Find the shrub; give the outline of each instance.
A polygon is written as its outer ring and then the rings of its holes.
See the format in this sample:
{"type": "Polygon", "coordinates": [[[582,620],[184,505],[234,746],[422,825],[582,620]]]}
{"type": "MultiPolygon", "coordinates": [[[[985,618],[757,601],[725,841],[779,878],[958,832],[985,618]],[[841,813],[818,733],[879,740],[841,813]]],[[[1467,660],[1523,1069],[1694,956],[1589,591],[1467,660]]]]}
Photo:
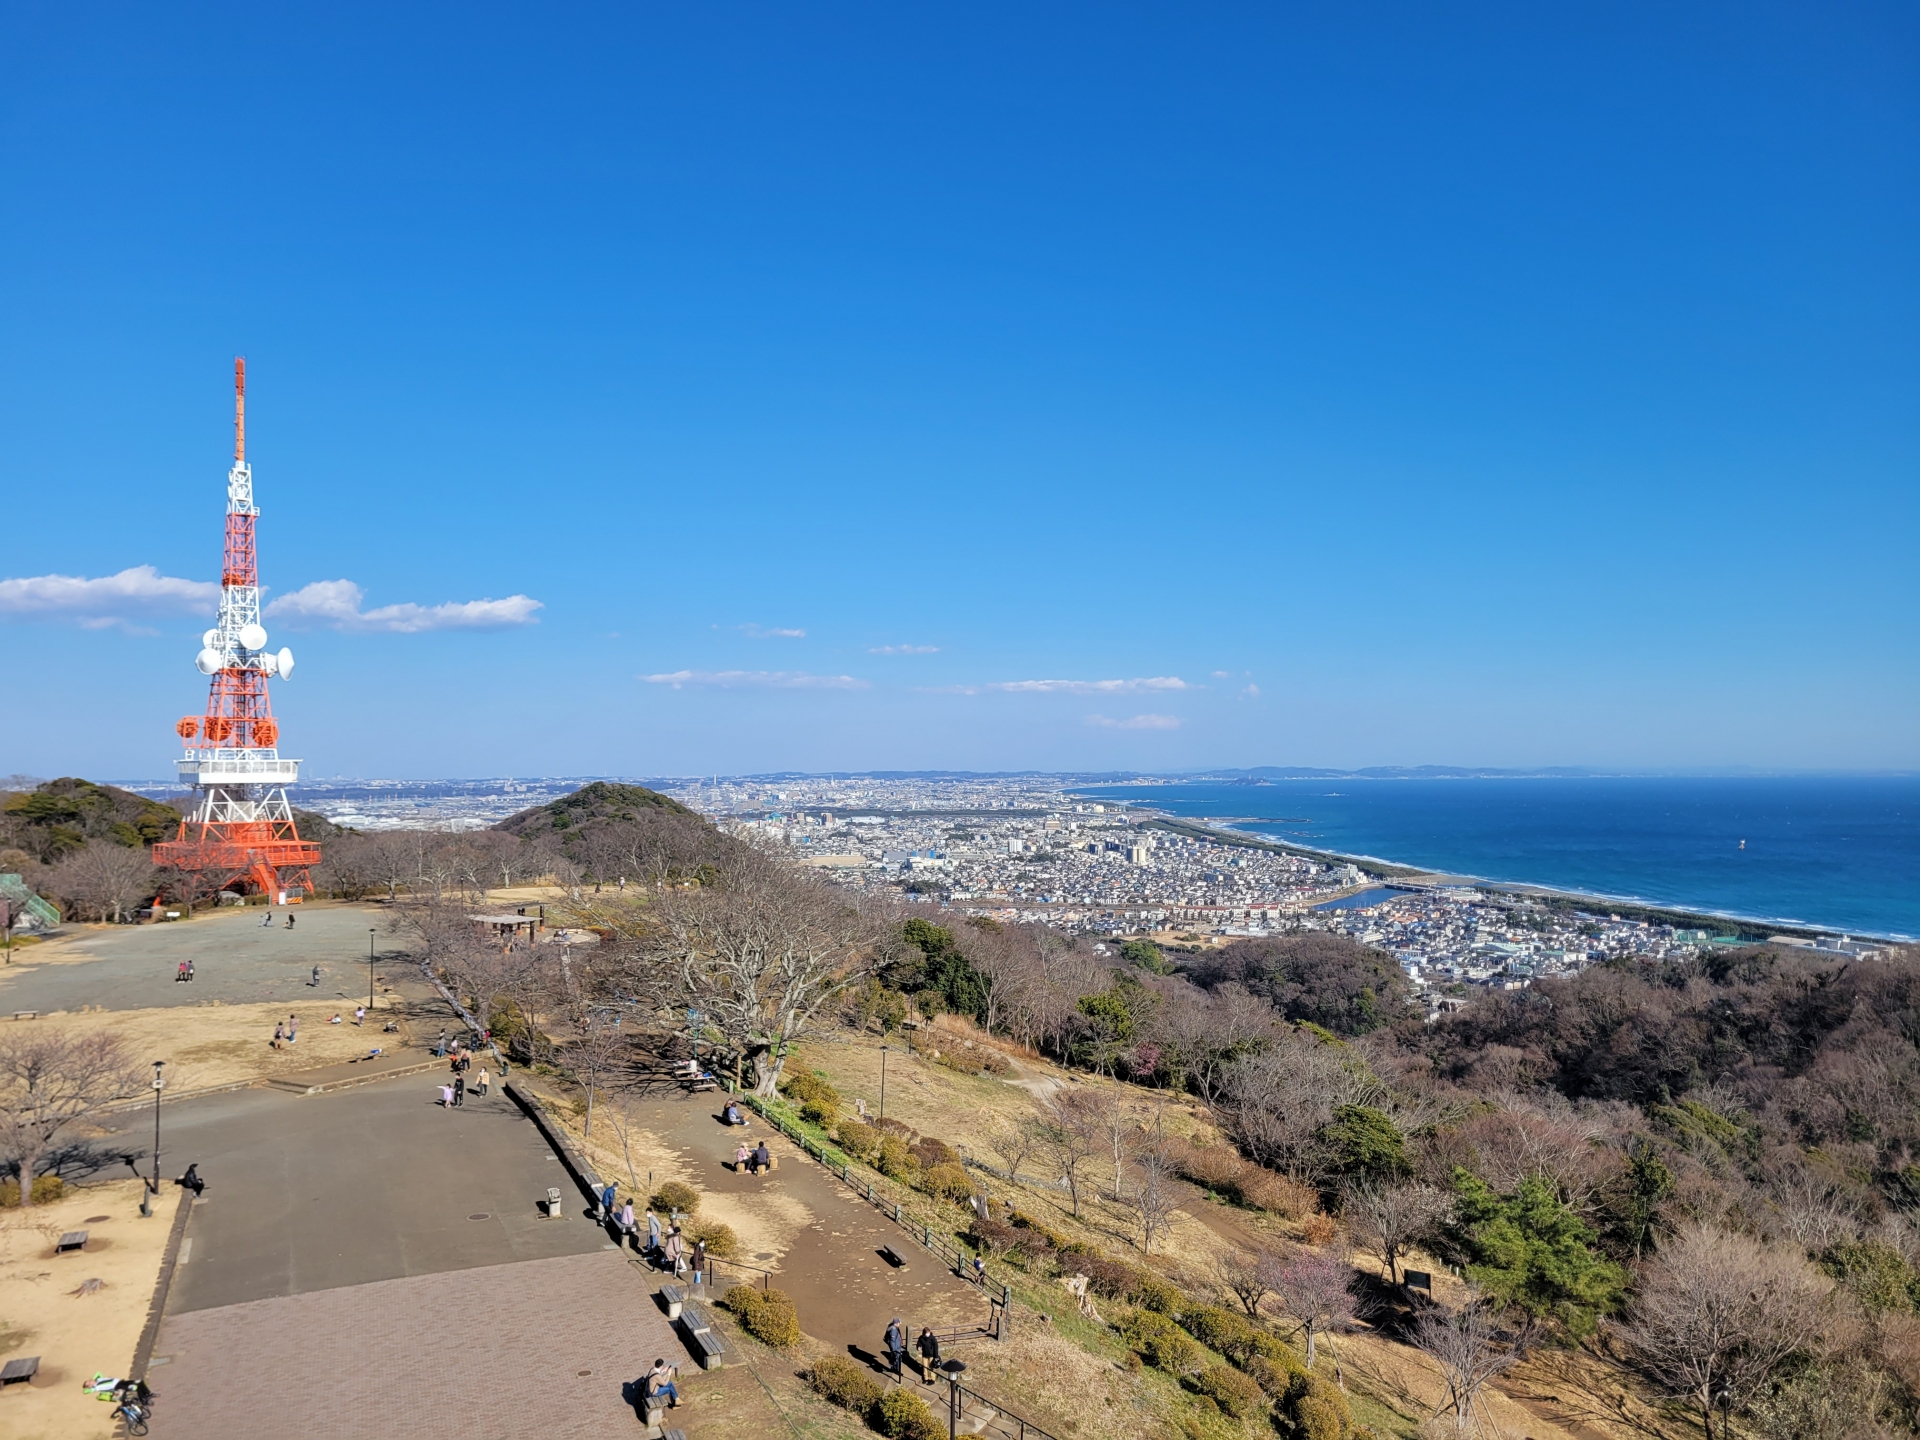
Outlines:
{"type": "Polygon", "coordinates": [[[958,1164],[961,1159],[959,1152],[945,1142],[933,1137],[922,1137],[909,1147],[922,1166],[928,1168],[943,1164],[958,1164]]]}
{"type": "Polygon", "coordinates": [[[832,1403],[864,1417],[881,1402],[885,1389],[864,1367],[844,1357],[830,1356],[816,1362],[808,1373],[808,1381],[814,1390],[832,1403]]]}
{"type": "Polygon", "coordinates": [[[1323,1246],[1332,1241],[1337,1232],[1338,1227],[1330,1217],[1319,1211],[1307,1216],[1302,1225],[1302,1238],[1308,1244],[1314,1246],[1323,1246]]]}
{"type": "Polygon", "coordinates": [[[1288,1393],[1296,1376],[1304,1373],[1300,1361],[1282,1346],[1283,1353],[1276,1356],[1258,1352],[1246,1362],[1247,1373],[1266,1393],[1276,1398],[1282,1398],[1288,1393]]]}
{"type": "Polygon", "coordinates": [[[1001,1253],[1016,1246],[1023,1234],[1010,1225],[987,1219],[975,1218],[966,1237],[972,1247],[984,1254],[1001,1253]]]}
{"type": "Polygon", "coordinates": [[[879,1117],[869,1122],[882,1133],[898,1136],[905,1142],[911,1142],[917,1133],[906,1123],[893,1118],[879,1117]]]}
{"type": "Polygon", "coordinates": [[[739,1253],[739,1242],[736,1234],[730,1226],[715,1219],[709,1219],[693,1222],[685,1228],[683,1234],[688,1243],[704,1241],[708,1255],[725,1260],[739,1253]]]}
{"type": "Polygon", "coordinates": [[[802,1119],[823,1129],[831,1129],[837,1118],[837,1110],[832,1106],[818,1100],[810,1099],[801,1105],[801,1115],[802,1119]]]}
{"type": "Polygon", "coordinates": [[[1120,1333],[1131,1348],[1139,1352],[1146,1363],[1173,1374],[1179,1374],[1191,1369],[1198,1363],[1200,1352],[1194,1341],[1164,1316],[1142,1308],[1133,1312],[1120,1326],[1120,1333]]]}
{"type": "Polygon", "coordinates": [[[841,1122],[835,1132],[835,1137],[850,1157],[867,1164],[880,1150],[882,1138],[881,1133],[872,1126],[857,1120],[848,1119],[841,1122]]]}
{"type": "Polygon", "coordinates": [[[1317,1205],[1317,1196],[1311,1188],[1282,1175],[1256,1167],[1251,1167],[1237,1181],[1241,1204],[1278,1214],[1289,1220],[1299,1220],[1313,1212],[1317,1205]]]}
{"type": "Polygon", "coordinates": [[[982,1050],[978,1057],[979,1072],[992,1077],[1003,1077],[1011,1073],[1011,1066],[1003,1056],[991,1050],[982,1050]]]}
{"type": "Polygon", "coordinates": [[[670,1212],[675,1211],[690,1215],[696,1212],[700,1203],[700,1194],[690,1186],[678,1181],[669,1181],[659,1186],[649,1201],[655,1210],[670,1212]]]}
{"type": "Polygon", "coordinates": [[[1044,1248],[1054,1250],[1066,1250],[1072,1243],[1066,1237],[1048,1227],[1033,1217],[1017,1211],[1009,1211],[1009,1222],[1028,1233],[1039,1241],[1044,1248]]]}
{"type": "Polygon", "coordinates": [[[928,1194],[940,1199],[957,1202],[966,1200],[973,1192],[973,1182],[965,1169],[957,1163],[942,1163],[934,1165],[922,1172],[918,1184],[928,1194]]]}
{"type": "Polygon", "coordinates": [[[1352,1429],[1351,1413],[1344,1396],[1335,1388],[1320,1378],[1303,1372],[1295,1375],[1277,1405],[1277,1428],[1295,1440],[1342,1440],[1352,1429]]]}
{"type": "Polygon", "coordinates": [[[1254,1380],[1229,1366],[1217,1364],[1206,1367],[1185,1383],[1196,1393],[1209,1398],[1226,1414],[1237,1419],[1258,1413],[1266,1404],[1266,1398],[1261,1388],[1254,1380]]]}
{"type": "MultiPolygon", "coordinates": [[[[32,1184],[30,1195],[34,1205],[59,1201],[65,1193],[65,1183],[59,1175],[44,1174],[35,1178],[32,1184]]],[[[15,1207],[20,1204],[20,1185],[18,1179],[11,1179],[0,1183],[0,1206],[15,1207]]]]}
{"type": "Polygon", "coordinates": [[[920,1163],[902,1139],[895,1135],[889,1134],[883,1136],[875,1166],[882,1174],[892,1179],[911,1181],[920,1170],[920,1163]]]}
{"type": "Polygon", "coordinates": [[[1081,1262],[1080,1268],[1088,1275],[1091,1289],[1100,1296],[1112,1299],[1137,1299],[1137,1275],[1132,1266],[1101,1256],[1088,1256],[1081,1262]]]}
{"type": "Polygon", "coordinates": [[[869,1415],[869,1423],[890,1440],[939,1440],[941,1427],[937,1425],[930,1409],[922,1399],[903,1389],[893,1388],[886,1391],[869,1415]]]}
{"type": "Polygon", "coordinates": [[[1254,1344],[1257,1333],[1247,1319],[1223,1308],[1202,1306],[1186,1309],[1180,1319],[1181,1325],[1203,1344],[1242,1364],[1255,1353],[1254,1344]]]}
{"type": "Polygon", "coordinates": [[[811,1071],[801,1070],[786,1076],[780,1084],[781,1092],[798,1105],[813,1102],[819,1103],[831,1109],[837,1109],[843,1102],[838,1091],[822,1077],[811,1071]]]}
{"type": "Polygon", "coordinates": [[[787,1348],[799,1343],[801,1333],[796,1310],[790,1297],[778,1290],[757,1290],[747,1285],[735,1285],[728,1290],[721,1300],[722,1306],[736,1315],[747,1332],[764,1343],[777,1348],[787,1348]]]}
{"type": "Polygon", "coordinates": [[[1136,1273],[1135,1292],[1139,1303],[1149,1310],[1163,1314],[1177,1313],[1185,1303],[1185,1297],[1176,1287],[1149,1271],[1142,1270],[1136,1273]]]}

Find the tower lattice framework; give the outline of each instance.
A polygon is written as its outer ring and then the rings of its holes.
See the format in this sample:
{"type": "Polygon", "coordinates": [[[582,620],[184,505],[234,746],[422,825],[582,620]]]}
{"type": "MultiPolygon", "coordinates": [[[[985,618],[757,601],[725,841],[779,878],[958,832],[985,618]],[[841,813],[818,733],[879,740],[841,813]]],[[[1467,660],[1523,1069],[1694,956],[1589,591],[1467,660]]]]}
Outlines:
{"type": "Polygon", "coordinates": [[[229,475],[218,624],[206,632],[195,665],[211,679],[205,716],[184,716],[174,728],[186,746],[177,773],[198,792],[195,805],[175,839],[154,846],[155,863],[207,875],[218,890],[246,884],[274,898],[313,890],[309,869],[320,860],[320,845],[300,839],[285,787],[297,783],[299,760],[279,756],[279,728],[272,716],[267,682],[270,677],[288,678],[294,665],[291,650],[268,651],[268,635],[261,623],[252,470],[245,457],[245,360],[235,361],[235,452],[229,475]]]}

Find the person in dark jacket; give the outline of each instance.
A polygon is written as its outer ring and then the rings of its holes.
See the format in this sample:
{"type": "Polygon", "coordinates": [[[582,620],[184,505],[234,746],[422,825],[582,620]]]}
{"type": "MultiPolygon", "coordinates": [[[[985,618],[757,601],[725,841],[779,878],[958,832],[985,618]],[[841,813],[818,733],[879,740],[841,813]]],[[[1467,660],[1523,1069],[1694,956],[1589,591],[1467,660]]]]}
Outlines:
{"type": "Polygon", "coordinates": [[[884,1334],[884,1344],[887,1351],[890,1371],[897,1382],[902,1380],[902,1367],[906,1344],[906,1336],[899,1317],[892,1318],[884,1334]]]}
{"type": "Polygon", "coordinates": [[[924,1327],[916,1341],[916,1348],[920,1357],[923,1376],[930,1384],[941,1361],[939,1340],[930,1327],[924,1327]]]}

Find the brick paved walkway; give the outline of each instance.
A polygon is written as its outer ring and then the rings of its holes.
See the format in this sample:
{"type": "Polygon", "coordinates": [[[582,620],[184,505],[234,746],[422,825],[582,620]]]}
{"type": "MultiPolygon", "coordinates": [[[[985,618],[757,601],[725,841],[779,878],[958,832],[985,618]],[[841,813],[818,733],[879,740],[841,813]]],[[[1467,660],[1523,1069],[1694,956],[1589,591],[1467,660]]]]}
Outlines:
{"type": "Polygon", "coordinates": [[[682,1366],[696,1419],[701,1386],[728,1373],[702,1377],[653,1301],[647,1277],[613,1251],[383,1281],[171,1315],[163,1323],[156,1355],[170,1358],[150,1375],[161,1398],[151,1427],[154,1437],[191,1436],[196,1440],[256,1440],[263,1435],[296,1435],[317,1440],[390,1440],[394,1436],[454,1434],[465,1440],[563,1440],[639,1434],[639,1426],[620,1389],[663,1355],[682,1366]]]}

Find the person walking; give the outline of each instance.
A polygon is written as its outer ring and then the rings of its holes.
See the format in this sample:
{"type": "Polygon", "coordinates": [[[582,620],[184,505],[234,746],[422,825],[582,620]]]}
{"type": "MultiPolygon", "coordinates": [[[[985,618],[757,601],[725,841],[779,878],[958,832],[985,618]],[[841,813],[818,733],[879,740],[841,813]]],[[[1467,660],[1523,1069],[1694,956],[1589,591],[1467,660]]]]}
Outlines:
{"type": "Polygon", "coordinates": [[[176,983],[182,983],[186,981],[187,968],[187,962],[183,960],[179,963],[176,978],[176,983]]]}
{"type": "Polygon", "coordinates": [[[615,1214],[617,1194],[617,1186],[613,1183],[608,1183],[601,1192],[600,1202],[602,1215],[611,1221],[615,1214]]]}
{"type": "Polygon", "coordinates": [[[274,916],[271,908],[269,908],[261,923],[261,928],[271,928],[274,920],[274,916]]]}
{"type": "Polygon", "coordinates": [[[320,967],[316,964],[312,968],[309,984],[312,988],[317,988],[319,984],[321,972],[320,967]]]}
{"type": "Polygon", "coordinates": [[[658,1254],[661,1246],[661,1223],[658,1217],[649,1207],[645,1213],[648,1229],[648,1241],[647,1250],[649,1254],[658,1254]]]}
{"type": "Polygon", "coordinates": [[[295,917],[293,913],[289,912],[286,919],[285,929],[289,930],[293,929],[295,924],[295,917]]]}
{"type": "Polygon", "coordinates": [[[707,1249],[704,1239],[696,1239],[693,1249],[691,1260],[691,1284],[697,1288],[702,1286],[707,1269],[707,1249]]]}
{"type": "Polygon", "coordinates": [[[447,1033],[443,1027],[438,1033],[434,1054],[436,1058],[446,1058],[447,1033]]]}
{"type": "Polygon", "coordinates": [[[675,1225],[667,1234],[663,1248],[667,1267],[677,1279],[680,1275],[685,1262],[684,1245],[679,1227],[675,1225]]]}
{"type": "MultiPolygon", "coordinates": [[[[630,1197],[622,1206],[617,1216],[617,1222],[623,1241],[637,1244],[637,1231],[634,1208],[630,1197]]],[[[613,1192],[613,1187],[609,1187],[609,1193],[613,1192]]]]}
{"type": "Polygon", "coordinates": [[[479,1072],[476,1085],[476,1091],[483,1097],[487,1095],[490,1082],[487,1069],[483,1066],[479,1072]]]}
{"type": "Polygon", "coordinates": [[[190,986],[193,982],[193,961],[189,960],[187,963],[187,982],[190,986]]]}
{"type": "Polygon", "coordinates": [[[284,1033],[284,1026],[277,1023],[269,1047],[278,1050],[283,1049],[284,1033]]]}
{"type": "Polygon", "coordinates": [[[938,1369],[941,1358],[939,1340],[930,1327],[924,1327],[916,1341],[916,1348],[920,1357],[922,1377],[927,1383],[932,1383],[933,1375],[938,1369]]]}
{"type": "Polygon", "coordinates": [[[443,1108],[451,1110],[453,1102],[453,1093],[452,1086],[444,1084],[439,1087],[440,1091],[440,1100],[443,1108]]]}
{"type": "Polygon", "coordinates": [[[459,1107],[463,1105],[465,1086],[464,1076],[456,1075],[454,1079],[452,1090],[453,1098],[452,1102],[455,1107],[459,1107]]]}
{"type": "Polygon", "coordinates": [[[363,1024],[366,1013],[366,1007],[362,1006],[357,1006],[355,1012],[355,1019],[353,1023],[358,1026],[363,1024]]]}
{"type": "Polygon", "coordinates": [[[900,1319],[897,1315],[889,1322],[884,1335],[884,1344],[888,1355],[889,1369],[897,1383],[903,1383],[902,1365],[906,1346],[906,1337],[900,1319]]]}
{"type": "Polygon", "coordinates": [[[287,1025],[287,1042],[290,1047],[297,1042],[297,1017],[290,1013],[287,1025]]]}

